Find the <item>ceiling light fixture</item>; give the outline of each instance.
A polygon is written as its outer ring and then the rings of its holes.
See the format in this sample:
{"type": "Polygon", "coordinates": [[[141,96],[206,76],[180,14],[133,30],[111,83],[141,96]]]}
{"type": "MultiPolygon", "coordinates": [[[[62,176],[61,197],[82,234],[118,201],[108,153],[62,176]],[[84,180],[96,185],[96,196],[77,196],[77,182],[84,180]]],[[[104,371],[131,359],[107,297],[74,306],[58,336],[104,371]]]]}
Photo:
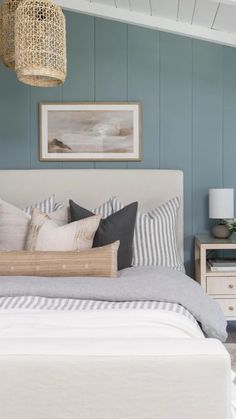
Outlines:
{"type": "Polygon", "coordinates": [[[15,55],[16,65],[15,67],[18,80],[29,85],[43,87],[51,87],[60,85],[64,83],[67,72],[66,45],[66,30],[65,17],[60,7],[55,4],[52,0],[25,0],[19,4],[16,11],[15,18],[15,55]]]}
{"type": "Polygon", "coordinates": [[[1,57],[3,62],[7,68],[14,70],[15,68],[15,13],[19,4],[23,0],[5,0],[1,6],[1,17],[2,23],[1,28],[1,57]]]}

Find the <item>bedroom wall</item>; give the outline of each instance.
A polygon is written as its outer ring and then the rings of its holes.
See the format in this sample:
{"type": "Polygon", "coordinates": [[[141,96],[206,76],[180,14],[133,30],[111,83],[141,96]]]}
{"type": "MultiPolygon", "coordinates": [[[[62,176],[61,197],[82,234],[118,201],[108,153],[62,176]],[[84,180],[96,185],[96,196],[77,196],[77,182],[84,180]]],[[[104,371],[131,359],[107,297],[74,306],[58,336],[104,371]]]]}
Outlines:
{"type": "Polygon", "coordinates": [[[186,245],[185,253],[187,265],[191,265],[193,253],[193,235],[208,230],[209,226],[207,215],[207,192],[209,187],[236,187],[236,50],[231,48],[147,29],[72,13],[66,13],[67,19],[68,51],[68,77],[63,87],[49,89],[31,88],[17,82],[14,74],[0,66],[0,169],[93,168],[173,168],[183,170],[185,175],[185,227],[186,245]],[[126,101],[141,100],[143,117],[142,124],[142,135],[143,157],[141,162],[101,163],[88,162],[84,163],[43,163],[38,161],[38,103],[42,101],[126,101]]]}

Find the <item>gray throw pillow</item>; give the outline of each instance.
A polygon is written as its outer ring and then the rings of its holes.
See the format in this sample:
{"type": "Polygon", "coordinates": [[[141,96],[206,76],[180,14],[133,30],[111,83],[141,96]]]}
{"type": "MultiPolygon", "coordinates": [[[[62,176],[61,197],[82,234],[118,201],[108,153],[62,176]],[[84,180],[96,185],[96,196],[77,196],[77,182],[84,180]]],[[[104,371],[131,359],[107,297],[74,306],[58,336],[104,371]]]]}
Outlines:
{"type": "MultiPolygon", "coordinates": [[[[136,218],[138,203],[134,202],[106,218],[101,220],[93,242],[93,247],[98,247],[110,244],[116,241],[120,241],[120,245],[118,253],[118,268],[119,270],[130,267],[132,263],[132,253],[134,230],[136,218]]],[[[78,205],[74,201],[70,200],[70,207],[71,221],[77,221],[94,215],[94,213],[78,205]]]]}

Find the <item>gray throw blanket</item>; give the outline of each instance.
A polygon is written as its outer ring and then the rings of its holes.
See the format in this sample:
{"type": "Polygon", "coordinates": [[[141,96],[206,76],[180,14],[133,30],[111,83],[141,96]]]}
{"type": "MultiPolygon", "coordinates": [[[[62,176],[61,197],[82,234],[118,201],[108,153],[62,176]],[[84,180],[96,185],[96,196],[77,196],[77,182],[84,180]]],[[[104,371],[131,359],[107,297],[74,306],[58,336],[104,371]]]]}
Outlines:
{"type": "Polygon", "coordinates": [[[198,283],[180,272],[175,271],[168,268],[156,267],[132,267],[119,272],[119,278],[90,278],[86,277],[70,278],[13,277],[0,277],[0,297],[15,296],[37,296],[53,298],[65,298],[121,302],[122,301],[158,301],[178,303],[188,309],[200,324],[203,330],[207,336],[225,341],[227,337],[226,326],[226,321],[219,305],[205,293],[198,283]]]}

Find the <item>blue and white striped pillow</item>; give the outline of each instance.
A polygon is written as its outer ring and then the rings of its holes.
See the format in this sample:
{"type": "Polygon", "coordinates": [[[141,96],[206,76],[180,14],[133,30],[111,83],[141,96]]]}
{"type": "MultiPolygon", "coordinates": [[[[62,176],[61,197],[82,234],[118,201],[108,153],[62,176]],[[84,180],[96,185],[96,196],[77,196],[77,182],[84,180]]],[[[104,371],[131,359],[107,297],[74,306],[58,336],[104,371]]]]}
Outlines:
{"type": "MultiPolygon", "coordinates": [[[[184,267],[179,253],[176,234],[177,226],[178,213],[180,205],[180,200],[176,197],[157,208],[145,214],[138,212],[136,220],[133,247],[133,266],[166,266],[184,272],[184,267]]],[[[116,198],[113,198],[112,202],[113,212],[120,211],[125,205],[116,198]]]]}
{"type": "Polygon", "coordinates": [[[102,204],[98,207],[92,210],[93,213],[97,215],[101,215],[103,219],[107,218],[109,216],[113,213],[112,202],[112,198],[106,202],[102,204]]]}
{"type": "MultiPolygon", "coordinates": [[[[112,199],[111,197],[108,201],[102,204],[98,207],[94,209],[93,209],[90,211],[97,215],[101,215],[103,217],[101,218],[106,218],[113,213],[112,203],[112,199]]],[[[65,207],[64,206],[62,203],[56,203],[54,207],[54,211],[59,210],[60,210],[65,207]]]]}
{"type": "Polygon", "coordinates": [[[53,194],[52,196],[51,196],[45,200],[27,207],[23,209],[23,212],[30,216],[32,215],[32,211],[36,208],[40,210],[41,212],[49,214],[55,210],[55,198],[53,194]]]}
{"type": "Polygon", "coordinates": [[[53,212],[54,211],[57,211],[63,209],[65,207],[62,203],[58,202],[60,203],[55,203],[54,208],[53,212]]]}
{"type": "MultiPolygon", "coordinates": [[[[97,215],[101,215],[102,218],[106,218],[110,215],[111,215],[113,211],[112,208],[112,203],[111,205],[112,198],[111,198],[106,202],[105,202],[98,207],[93,209],[92,210],[93,213],[97,215]]],[[[57,211],[62,209],[65,208],[63,204],[61,202],[57,202],[54,206],[54,210],[52,211],[57,211]]],[[[70,211],[68,207],[68,218],[70,221],[70,211]]]]}

